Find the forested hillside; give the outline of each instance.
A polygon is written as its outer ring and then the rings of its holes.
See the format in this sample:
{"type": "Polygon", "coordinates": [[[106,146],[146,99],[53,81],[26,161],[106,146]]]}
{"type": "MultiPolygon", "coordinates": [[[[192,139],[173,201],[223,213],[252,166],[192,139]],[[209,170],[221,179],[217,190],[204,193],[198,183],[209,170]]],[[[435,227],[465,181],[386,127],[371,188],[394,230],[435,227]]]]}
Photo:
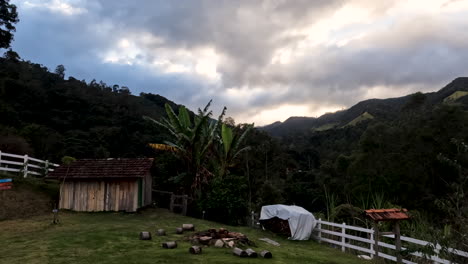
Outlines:
{"type": "MultiPolygon", "coordinates": [[[[419,93],[399,98],[380,100],[370,100],[359,103],[348,110],[326,115],[316,119],[300,118],[293,118],[281,124],[274,124],[264,129],[275,135],[282,134],[281,142],[287,149],[289,155],[295,160],[297,167],[289,174],[284,193],[285,200],[313,210],[326,210],[330,219],[349,220],[359,215],[359,208],[371,208],[400,206],[412,210],[417,226],[424,226],[423,222],[437,228],[445,227],[454,236],[462,240],[466,231],[468,210],[468,95],[468,78],[458,78],[438,92],[425,94],[419,93]],[[333,126],[323,127],[328,123],[333,123],[333,126]]],[[[412,229],[420,236],[431,236],[430,232],[412,229]]],[[[437,233],[440,237],[448,236],[437,233]]]]}
{"type": "Polygon", "coordinates": [[[60,65],[54,74],[41,65],[29,62],[20,61],[17,57],[7,55],[0,59],[0,145],[1,151],[23,154],[27,153],[35,157],[57,161],[65,155],[82,158],[131,157],[147,156],[152,153],[148,146],[149,142],[160,142],[166,132],[142,120],[144,114],[158,119],[164,115],[164,104],[168,103],[176,109],[176,104],[159,95],[149,94],[131,95],[128,88],[115,85],[110,86],[104,83],[93,80],[88,83],[71,77],[67,80],[63,79],[64,67],[60,65]]]}

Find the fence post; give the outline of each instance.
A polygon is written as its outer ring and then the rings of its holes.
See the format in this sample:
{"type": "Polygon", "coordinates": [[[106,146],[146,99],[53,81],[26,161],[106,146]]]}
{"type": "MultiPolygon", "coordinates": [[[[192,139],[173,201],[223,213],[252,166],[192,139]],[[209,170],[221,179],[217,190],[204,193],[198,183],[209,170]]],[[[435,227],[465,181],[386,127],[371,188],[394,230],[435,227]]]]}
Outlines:
{"type": "MultiPolygon", "coordinates": [[[[439,257],[440,249],[439,251],[440,245],[438,244],[436,244],[434,249],[435,257],[439,257]]],[[[438,262],[434,260],[433,264],[437,264],[440,262],[438,262]]]]}
{"type": "Polygon", "coordinates": [[[45,162],[45,175],[43,176],[47,176],[48,175],[49,167],[49,162],[47,159],[45,162]]]}
{"type": "Polygon", "coordinates": [[[26,153],[24,156],[24,165],[23,174],[24,178],[26,178],[28,173],[28,156],[26,153]]]}
{"type": "Polygon", "coordinates": [[[402,263],[401,247],[400,230],[399,222],[397,220],[394,225],[395,241],[396,253],[397,263],[400,264],[402,263]]]}
{"type": "Polygon", "coordinates": [[[342,246],[342,252],[345,252],[345,247],[346,249],[345,244],[346,240],[345,236],[346,232],[346,223],[343,222],[342,227],[342,240],[341,238],[342,246]]]}
{"type": "Polygon", "coordinates": [[[186,216],[187,214],[188,197],[188,195],[184,195],[183,198],[183,204],[182,215],[186,216]]]}
{"type": "Polygon", "coordinates": [[[170,208],[169,208],[171,212],[174,212],[173,208],[174,206],[174,198],[175,200],[174,194],[171,194],[170,203],[170,208]]]}
{"type": "Polygon", "coordinates": [[[375,257],[378,258],[379,256],[379,247],[378,243],[379,239],[379,233],[378,222],[374,222],[374,247],[375,257]]]}
{"type": "Polygon", "coordinates": [[[251,227],[255,227],[255,218],[254,211],[251,211],[251,227]]]}
{"type": "Polygon", "coordinates": [[[370,249],[371,253],[370,256],[372,260],[374,257],[374,253],[373,255],[374,249],[374,229],[373,227],[371,228],[372,232],[370,234],[370,241],[371,239],[370,245],[370,249]]]}
{"type": "Polygon", "coordinates": [[[318,226],[318,242],[321,243],[321,237],[322,239],[321,233],[322,235],[321,228],[321,218],[319,218],[317,226],[318,226]]]}

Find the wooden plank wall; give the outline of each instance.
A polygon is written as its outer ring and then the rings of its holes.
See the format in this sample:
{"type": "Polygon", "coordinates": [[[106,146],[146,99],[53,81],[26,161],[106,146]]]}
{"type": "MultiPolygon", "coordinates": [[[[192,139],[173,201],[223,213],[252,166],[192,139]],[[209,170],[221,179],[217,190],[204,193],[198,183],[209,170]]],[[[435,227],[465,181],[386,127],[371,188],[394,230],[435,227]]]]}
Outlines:
{"type": "Polygon", "coordinates": [[[76,211],[86,211],[90,212],[97,211],[121,211],[134,212],[138,207],[138,184],[137,180],[121,180],[117,181],[69,181],[62,184],[62,192],[59,204],[61,209],[68,209],[76,211]]]}

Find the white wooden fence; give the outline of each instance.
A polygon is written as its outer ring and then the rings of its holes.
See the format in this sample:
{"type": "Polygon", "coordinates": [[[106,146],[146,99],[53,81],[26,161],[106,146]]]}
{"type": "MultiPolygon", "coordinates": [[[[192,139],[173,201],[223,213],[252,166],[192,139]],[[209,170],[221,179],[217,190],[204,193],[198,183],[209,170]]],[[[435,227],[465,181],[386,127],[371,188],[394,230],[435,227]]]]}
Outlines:
{"type": "Polygon", "coordinates": [[[19,155],[2,152],[0,150],[0,171],[15,172],[22,173],[24,178],[28,177],[28,175],[45,176],[49,171],[53,171],[55,167],[60,166],[57,164],[51,163],[47,160],[43,160],[32,158],[27,155],[19,155]]]}
{"type": "MultiPolygon", "coordinates": [[[[339,248],[344,252],[348,249],[354,250],[358,252],[367,253],[370,258],[374,258],[377,254],[374,249],[375,242],[374,237],[374,230],[370,229],[343,224],[339,224],[325,221],[319,219],[316,227],[313,232],[313,238],[320,242],[325,242],[333,245],[339,248]]],[[[414,252],[408,253],[412,256],[403,259],[403,263],[411,264],[420,262],[424,259],[437,263],[449,264],[454,262],[439,257],[438,254],[442,248],[440,245],[434,245],[429,242],[404,236],[400,236],[401,241],[407,244],[412,244],[425,247],[428,246],[434,248],[434,255],[430,256],[425,255],[421,252],[414,252]]],[[[381,242],[379,238],[379,248],[378,257],[390,260],[396,262],[396,245],[383,242],[381,242]]],[[[464,261],[460,263],[468,263],[468,252],[457,250],[449,247],[446,251],[461,258],[462,257],[464,261]]],[[[394,235],[384,235],[383,237],[390,239],[394,239],[394,235]]],[[[402,247],[401,250],[406,250],[406,247],[402,247]]]]}

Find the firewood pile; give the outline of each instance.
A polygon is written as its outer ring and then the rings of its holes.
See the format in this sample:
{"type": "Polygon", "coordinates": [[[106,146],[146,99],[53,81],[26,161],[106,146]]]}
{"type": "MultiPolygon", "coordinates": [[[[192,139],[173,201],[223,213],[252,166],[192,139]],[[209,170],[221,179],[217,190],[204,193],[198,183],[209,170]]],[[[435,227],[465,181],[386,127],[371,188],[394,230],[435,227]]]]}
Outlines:
{"type": "Polygon", "coordinates": [[[250,241],[247,236],[241,233],[235,232],[231,232],[223,228],[217,229],[210,229],[203,231],[197,232],[190,236],[189,239],[193,244],[198,245],[203,245],[219,247],[233,248],[237,246],[252,246],[254,245],[253,241],[250,241]]]}
{"type": "Polygon", "coordinates": [[[289,222],[286,220],[281,219],[276,217],[266,220],[260,220],[261,225],[266,229],[278,234],[281,234],[289,236],[291,235],[290,227],[289,226],[289,222]]]}

